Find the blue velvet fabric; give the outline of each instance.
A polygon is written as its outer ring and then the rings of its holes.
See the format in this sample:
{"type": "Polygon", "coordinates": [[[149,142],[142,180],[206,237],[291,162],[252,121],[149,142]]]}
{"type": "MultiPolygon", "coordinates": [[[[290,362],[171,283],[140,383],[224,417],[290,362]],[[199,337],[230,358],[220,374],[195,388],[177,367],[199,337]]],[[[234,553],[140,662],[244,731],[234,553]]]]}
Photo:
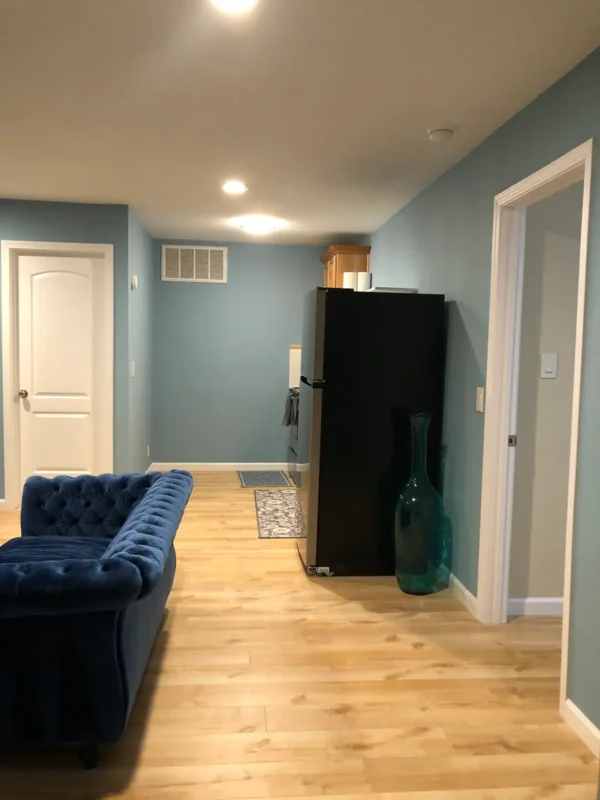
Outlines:
{"type": "Polygon", "coordinates": [[[164,477],[161,473],[150,473],[143,475],[111,475],[70,477],[62,476],[51,480],[36,476],[28,479],[23,492],[21,518],[21,536],[88,536],[115,537],[134,507],[142,498],[151,485],[164,477]]]}
{"type": "Polygon", "coordinates": [[[28,559],[25,553],[19,563],[13,559],[14,544],[10,544],[8,559],[2,554],[6,546],[0,548],[0,617],[24,616],[35,613],[43,615],[98,610],[119,610],[150,592],[160,579],[193,484],[190,473],[174,471],[163,474],[48,479],[35,477],[27,481],[23,496],[22,522],[25,539],[45,539],[50,536],[54,541],[46,540],[47,559],[28,559]],[[114,510],[130,509],[129,517],[101,557],[89,557],[86,550],[65,552],[59,539],[92,537],[106,541],[106,524],[94,526],[88,508],[109,509],[103,521],[115,519],[114,510]],[[42,533],[41,518],[48,518],[50,526],[47,534],[42,533]],[[102,487],[107,491],[104,498],[99,494],[102,487]],[[74,521],[77,512],[81,512],[76,525],[74,521]]]}
{"type": "Polygon", "coordinates": [[[33,561],[17,564],[13,562],[3,563],[0,557],[0,619],[33,615],[49,615],[79,613],[95,610],[121,610],[134,601],[140,596],[142,585],[140,573],[135,566],[120,559],[113,559],[107,562],[100,559],[81,559],[33,561]]]}
{"type": "MultiPolygon", "coordinates": [[[[98,478],[50,481],[36,478],[27,482],[23,503],[23,537],[0,547],[0,744],[90,745],[116,741],[125,729],[161,619],[175,573],[174,537],[193,486],[189,473],[174,472],[147,476],[102,476],[98,478]],[[129,508],[129,515],[118,533],[102,524],[94,529],[88,512],[81,512],[78,524],[65,523],[84,506],[81,496],[94,496],[95,508],[129,508]],[[49,518],[49,533],[45,533],[40,522],[42,510],[49,518]],[[104,501],[98,491],[104,485],[111,499],[104,501]],[[66,499],[62,512],[56,513],[60,498],[66,499]]],[[[104,518],[115,520],[111,510],[104,518]]]]}
{"type": "Polygon", "coordinates": [[[77,560],[100,559],[103,555],[111,542],[110,538],[72,537],[61,537],[50,536],[44,537],[15,538],[5,543],[0,549],[0,564],[61,560],[77,560]]]}
{"type": "Polygon", "coordinates": [[[148,490],[117,536],[110,544],[104,555],[104,563],[111,563],[117,559],[135,566],[141,577],[142,586],[140,596],[145,596],[153,589],[163,573],[175,534],[189,498],[193,485],[193,478],[188,472],[172,471],[161,476],[148,490]]]}
{"type": "Polygon", "coordinates": [[[120,661],[118,632],[125,610],[41,617],[37,615],[26,617],[0,620],[0,635],[2,642],[0,665],[0,745],[87,745],[116,741],[124,729],[127,711],[127,702],[124,674],[129,666],[120,661]]]}
{"type": "Polygon", "coordinates": [[[163,575],[156,588],[145,597],[130,605],[120,616],[119,638],[120,660],[128,666],[125,672],[125,692],[127,717],[131,711],[137,694],[151,653],[164,610],[174,579],[176,567],[176,557],[174,547],[169,554],[163,575]]]}

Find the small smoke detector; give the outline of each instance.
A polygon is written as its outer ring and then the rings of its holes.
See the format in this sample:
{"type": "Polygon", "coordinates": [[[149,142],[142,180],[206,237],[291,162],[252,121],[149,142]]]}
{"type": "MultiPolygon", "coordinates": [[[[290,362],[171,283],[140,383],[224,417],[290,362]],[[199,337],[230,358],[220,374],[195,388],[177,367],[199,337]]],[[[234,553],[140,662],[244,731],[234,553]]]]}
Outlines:
{"type": "Polygon", "coordinates": [[[432,142],[437,143],[451,139],[454,135],[454,130],[447,128],[437,128],[428,130],[428,134],[429,138],[432,142]]]}

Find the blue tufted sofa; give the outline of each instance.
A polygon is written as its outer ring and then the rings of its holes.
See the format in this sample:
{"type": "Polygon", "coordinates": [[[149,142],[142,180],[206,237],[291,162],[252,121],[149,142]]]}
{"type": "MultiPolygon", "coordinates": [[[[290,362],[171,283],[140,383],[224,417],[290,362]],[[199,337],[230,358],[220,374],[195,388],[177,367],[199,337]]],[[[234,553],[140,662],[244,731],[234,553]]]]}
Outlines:
{"type": "Polygon", "coordinates": [[[176,570],[173,542],[194,482],[188,472],[174,471],[142,475],[61,477],[55,479],[29,478],[24,487],[21,516],[21,536],[0,546],[0,745],[77,745],[87,767],[95,766],[98,745],[117,741],[125,729],[159,627],[176,570]]]}

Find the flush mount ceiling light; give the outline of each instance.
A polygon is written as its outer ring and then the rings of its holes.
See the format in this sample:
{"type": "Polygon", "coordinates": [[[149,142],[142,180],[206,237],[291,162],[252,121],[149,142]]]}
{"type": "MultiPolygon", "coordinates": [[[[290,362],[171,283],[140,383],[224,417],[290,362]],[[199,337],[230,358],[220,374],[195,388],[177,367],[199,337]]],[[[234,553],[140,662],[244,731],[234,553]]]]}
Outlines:
{"type": "Polygon", "coordinates": [[[257,236],[267,235],[283,228],[288,224],[285,221],[271,216],[255,215],[237,218],[230,220],[230,224],[250,234],[257,236]]]}
{"type": "Polygon", "coordinates": [[[223,184],[222,188],[225,193],[232,195],[242,195],[249,189],[242,181],[238,180],[229,180],[223,184]]]}
{"type": "Polygon", "coordinates": [[[432,129],[428,130],[428,134],[429,138],[432,142],[437,143],[448,140],[453,138],[454,134],[454,130],[447,128],[440,128],[436,129],[432,129]]]}
{"type": "Polygon", "coordinates": [[[232,14],[242,14],[251,11],[256,5],[258,0],[211,0],[214,6],[225,13],[232,14]]]}

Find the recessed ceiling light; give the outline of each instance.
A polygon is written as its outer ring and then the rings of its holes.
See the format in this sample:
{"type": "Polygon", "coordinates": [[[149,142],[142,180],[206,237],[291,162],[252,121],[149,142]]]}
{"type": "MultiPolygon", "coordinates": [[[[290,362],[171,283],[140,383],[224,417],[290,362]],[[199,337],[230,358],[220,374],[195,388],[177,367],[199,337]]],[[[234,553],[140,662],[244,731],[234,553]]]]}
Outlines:
{"type": "Polygon", "coordinates": [[[213,5],[220,10],[226,13],[233,14],[237,14],[246,13],[252,10],[256,5],[258,0],[212,0],[213,5]]]}
{"type": "Polygon", "coordinates": [[[249,216],[237,218],[230,220],[230,224],[234,227],[240,228],[250,234],[258,236],[265,235],[284,228],[287,224],[284,220],[278,219],[274,217],[261,215],[251,215],[249,216]]]}
{"type": "Polygon", "coordinates": [[[228,194],[235,195],[242,195],[249,189],[242,181],[238,180],[228,180],[222,187],[223,191],[228,194]]]}

